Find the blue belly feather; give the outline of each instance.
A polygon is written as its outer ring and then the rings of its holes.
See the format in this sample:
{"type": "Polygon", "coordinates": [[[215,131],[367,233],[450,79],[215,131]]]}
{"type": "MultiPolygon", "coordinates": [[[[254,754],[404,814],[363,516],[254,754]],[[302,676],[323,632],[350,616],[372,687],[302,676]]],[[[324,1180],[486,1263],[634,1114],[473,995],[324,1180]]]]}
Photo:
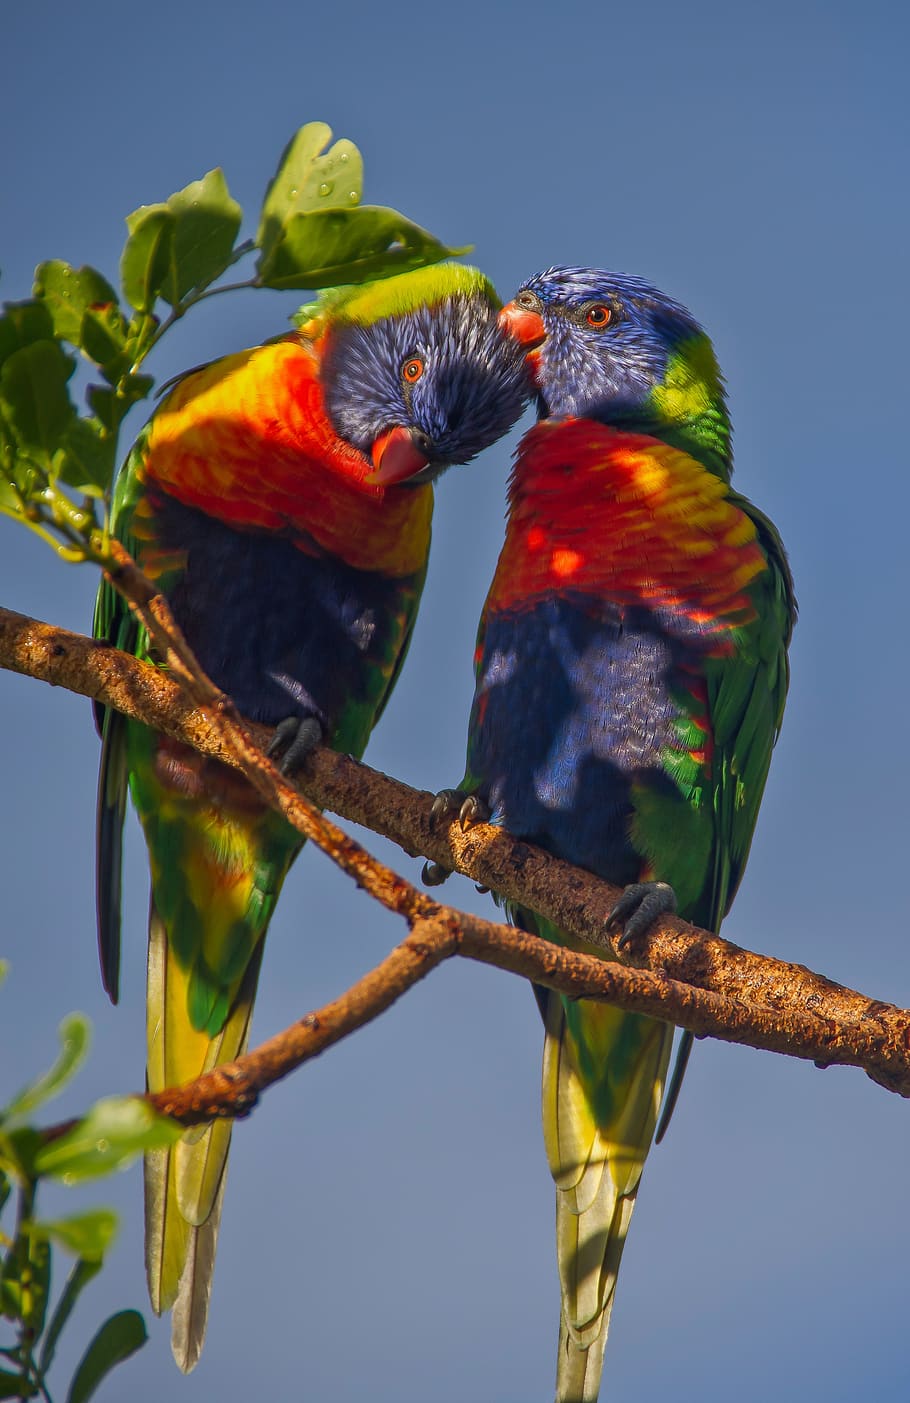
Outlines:
{"type": "Polygon", "coordinates": [[[173,612],[205,670],[219,687],[231,695],[243,715],[270,726],[292,715],[313,716],[331,733],[346,702],[366,697],[369,680],[375,684],[375,669],[388,668],[392,635],[400,632],[403,595],[419,589],[419,579],[394,580],[381,574],[354,569],[333,557],[305,554],[289,540],[271,533],[237,530],[158,491],[154,498],[157,537],[165,548],[171,546],[186,553],[186,569],[169,596],[173,612]]]}
{"type": "Polygon", "coordinates": [[[679,793],[660,760],[668,747],[678,747],[678,667],[706,647],[705,630],[687,620],[605,600],[560,596],[517,611],[488,611],[469,742],[468,770],[494,817],[515,836],[524,838],[619,885],[640,879],[642,859],[631,842],[632,785],[642,783],[679,801],[679,793]]]}

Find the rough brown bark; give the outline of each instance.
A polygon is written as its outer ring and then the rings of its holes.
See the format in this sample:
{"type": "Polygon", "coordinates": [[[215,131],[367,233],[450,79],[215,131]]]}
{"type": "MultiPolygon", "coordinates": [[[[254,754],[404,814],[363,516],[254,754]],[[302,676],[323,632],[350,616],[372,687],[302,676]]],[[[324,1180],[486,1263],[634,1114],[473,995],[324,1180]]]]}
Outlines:
{"type": "Polygon", "coordinates": [[[910,1013],[840,986],[799,966],[760,956],[668,917],[627,957],[636,967],[565,949],[524,933],[449,909],[385,868],[314,809],[327,807],[392,839],[411,855],[423,854],[541,912],[578,941],[615,956],[603,923],[618,893],[595,878],[485,824],[462,833],[456,823],[433,826],[430,816],[431,797],[324,748],[313,754],[299,780],[311,803],[301,796],[256,749],[269,739],[265,728],[235,724],[230,702],[214,689],[205,705],[189,699],[167,674],[105,645],[0,609],[0,665],[95,698],[242,769],[300,830],[315,839],[367,890],[410,922],[411,934],[378,966],[341,997],[235,1063],[219,1068],[181,1092],[162,1092],[155,1104],[187,1122],[247,1110],[262,1089],[382,1011],[440,962],[456,954],[491,964],[572,994],[602,999],[679,1024],[692,1032],[829,1064],[858,1065],[885,1088],[910,1096],[910,1013]]]}

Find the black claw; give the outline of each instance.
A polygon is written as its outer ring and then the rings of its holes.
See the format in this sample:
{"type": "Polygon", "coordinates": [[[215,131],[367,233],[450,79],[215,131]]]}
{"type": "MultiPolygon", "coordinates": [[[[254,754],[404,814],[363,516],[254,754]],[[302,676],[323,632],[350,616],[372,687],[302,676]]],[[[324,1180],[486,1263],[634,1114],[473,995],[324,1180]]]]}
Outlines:
{"type": "MultiPolygon", "coordinates": [[[[453,815],[457,816],[461,829],[465,831],[476,823],[489,821],[490,813],[487,805],[477,796],[456,788],[445,788],[438,792],[431,806],[430,815],[431,825],[446,820],[450,821],[453,815]]],[[[422,870],[422,880],[427,887],[441,885],[451,874],[451,870],[437,863],[427,861],[422,870]]]]}
{"type": "Polygon", "coordinates": [[[295,716],[286,718],[278,724],[265,753],[271,758],[281,755],[278,767],[283,774],[289,775],[300,766],[311,751],[323,741],[324,733],[322,725],[316,718],[295,716]]]}
{"type": "Polygon", "coordinates": [[[432,887],[442,885],[451,874],[451,870],[431,861],[426,861],[423,866],[421,874],[421,879],[426,886],[432,887]]]}
{"type": "Polygon", "coordinates": [[[443,819],[453,810],[458,811],[465,797],[462,790],[454,788],[445,788],[438,792],[431,807],[430,816],[431,823],[435,823],[443,819]]]}
{"type": "Polygon", "coordinates": [[[490,816],[489,807],[476,795],[472,794],[465,798],[459,809],[459,819],[461,828],[463,832],[476,824],[489,822],[490,816]]]}
{"type": "Polygon", "coordinates": [[[430,818],[434,823],[450,816],[455,811],[463,831],[478,823],[490,821],[490,811],[488,807],[476,794],[467,794],[462,790],[453,788],[439,790],[431,807],[430,818]]]}
{"type": "Polygon", "coordinates": [[[610,913],[606,923],[609,932],[622,931],[616,943],[618,949],[624,949],[637,938],[644,935],[659,916],[677,911],[677,901],[674,889],[667,883],[653,881],[628,885],[610,913]]]}
{"type": "Polygon", "coordinates": [[[283,751],[290,743],[299,728],[300,718],[296,717],[289,717],[278,723],[265,752],[268,757],[272,758],[283,751]]]}

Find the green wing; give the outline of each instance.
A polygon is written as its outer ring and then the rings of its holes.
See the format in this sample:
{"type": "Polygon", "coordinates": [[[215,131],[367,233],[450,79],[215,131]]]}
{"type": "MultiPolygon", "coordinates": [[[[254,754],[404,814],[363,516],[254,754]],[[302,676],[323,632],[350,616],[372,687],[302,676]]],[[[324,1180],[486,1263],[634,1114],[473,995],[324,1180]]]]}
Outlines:
{"type": "MultiPolygon", "coordinates": [[[[96,816],[96,896],[99,954],[103,984],[114,1004],[118,1001],[120,957],[122,831],[127,798],[128,772],[126,753],[127,719],[119,712],[94,703],[95,720],[102,741],[96,816]]],[[[102,579],[96,599],[92,636],[141,657],[147,653],[146,637],[123,598],[106,579],[102,579]]],[[[132,532],[133,513],[141,495],[141,468],[148,430],[141,434],[116,482],[112,510],[112,533],[136,559],[138,546],[132,532]]]]}
{"type": "Polygon", "coordinates": [[[397,655],[390,670],[385,689],[377,703],[372,717],[370,729],[374,728],[383,714],[390,697],[395,688],[409,651],[426,577],[428,565],[428,552],[422,570],[414,576],[412,586],[406,591],[402,588],[402,611],[404,630],[397,655]]]}
{"type": "MultiPolygon", "coordinates": [[[[788,647],[797,613],[791,573],[779,534],[771,521],[745,498],[731,491],[729,497],[754,523],[769,565],[750,590],[756,618],[744,628],[735,657],[708,661],[705,671],[714,750],[713,823],[712,863],[696,905],[684,907],[685,917],[716,932],[732,903],[742,877],[754,833],[773,749],[779,734],[789,682],[788,647]]],[[[654,1143],[660,1143],[670,1123],[692,1047],[692,1034],[683,1032],[654,1143]]]]}
{"type": "Polygon", "coordinates": [[[754,582],[750,591],[756,618],[743,628],[735,657],[708,661],[705,670],[714,749],[714,864],[699,913],[691,918],[716,931],[731,905],[743,873],[757,820],[773,749],[780,729],[789,680],[787,651],[797,611],[791,576],[781,540],[773,524],[746,499],[731,492],[731,500],[754,522],[769,566],[754,582]]]}

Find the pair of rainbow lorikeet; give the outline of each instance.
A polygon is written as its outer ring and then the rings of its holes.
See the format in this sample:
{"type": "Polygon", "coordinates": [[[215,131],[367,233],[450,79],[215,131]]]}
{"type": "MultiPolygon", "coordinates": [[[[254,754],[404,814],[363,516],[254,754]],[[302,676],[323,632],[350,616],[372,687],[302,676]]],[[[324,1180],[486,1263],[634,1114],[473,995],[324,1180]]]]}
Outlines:
{"type": "MultiPolygon", "coordinates": [[[[165,595],[204,668],[247,716],[276,728],[273,749],[289,772],[317,741],[359,756],[390,695],[407,651],[426,571],[435,475],[469,459],[512,427],[533,394],[540,420],[521,440],[510,484],[506,538],[481,621],[465,777],[458,790],[442,791],[437,808],[486,815],[512,833],[627,889],[613,919],[627,939],[675,903],[686,918],[715,931],[729,908],[744,868],[788,688],[787,647],[796,609],[782,544],[770,520],[731,488],[731,434],[720,373],[709,339],[685,309],[642,280],[584,268],[554,268],[530,279],[501,311],[492,286],[475,269],[449,264],[323,295],[298,332],[191,373],[174,387],[145,428],[117,484],[113,528],[165,595]]],[[[119,973],[120,836],[128,787],[145,831],[151,867],[148,973],[148,1085],[154,1090],[188,1080],[245,1049],[267,925],[301,838],[230,769],[109,710],[99,717],[103,743],[99,792],[99,938],[105,986],[116,999],[119,973]]],[[[596,1401],[619,1260],[667,1079],[673,1027],[643,1016],[537,989],[545,1026],[543,1115],[546,1149],[557,1190],[557,1239],[562,1298],[556,1398],[564,1403],[596,1401]]],[[[196,1364],[203,1341],[231,1127],[219,1122],[149,1156],[146,1165],[147,1272],[153,1308],[173,1311],[174,1356],[184,1370],[196,1364]]],[[[155,662],[155,652],[118,596],[105,584],[97,601],[96,634],[155,662]]],[[[511,920],[557,943],[566,938],[531,910],[514,905],[511,920]]]]}

